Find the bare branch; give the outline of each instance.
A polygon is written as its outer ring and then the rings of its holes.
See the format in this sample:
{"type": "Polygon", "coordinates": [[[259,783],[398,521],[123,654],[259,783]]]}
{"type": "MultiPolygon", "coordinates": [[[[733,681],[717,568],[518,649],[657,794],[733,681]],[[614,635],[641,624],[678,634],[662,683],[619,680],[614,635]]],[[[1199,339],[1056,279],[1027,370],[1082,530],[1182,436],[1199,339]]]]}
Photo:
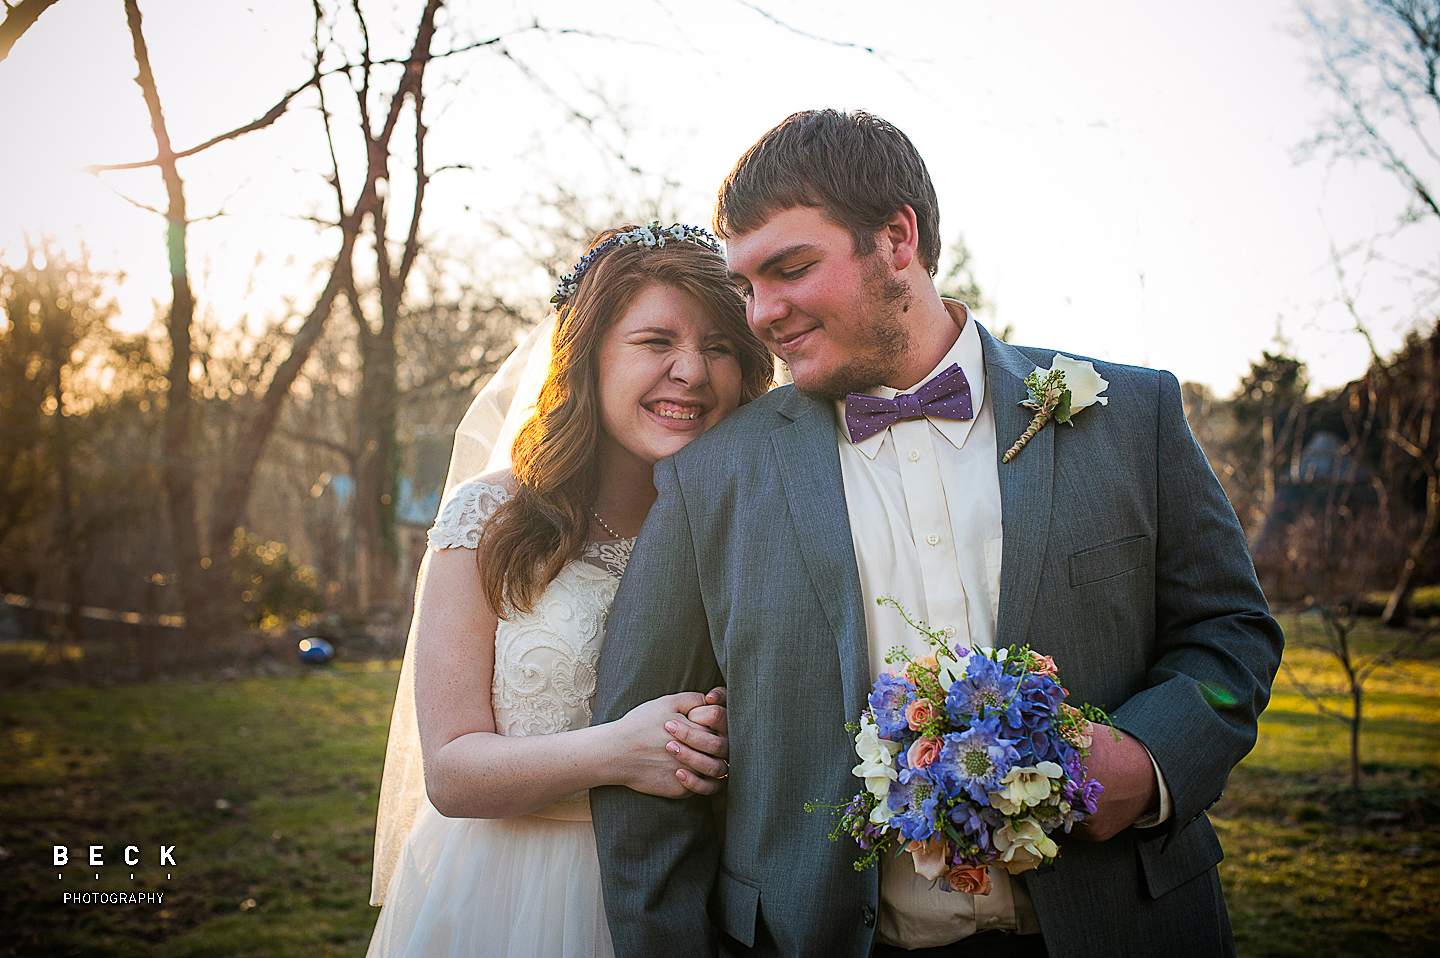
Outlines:
{"type": "Polygon", "coordinates": [[[425,193],[430,177],[425,171],[424,158],[424,144],[427,131],[423,118],[424,94],[418,85],[413,95],[415,116],[415,182],[412,212],[398,272],[394,282],[397,296],[404,288],[419,251],[419,227],[425,193]]]}
{"type": "Polygon", "coordinates": [[[1319,713],[1326,717],[1346,722],[1350,722],[1350,717],[1328,705],[1320,697],[1326,694],[1338,695],[1343,693],[1335,692],[1313,691],[1300,679],[1289,663],[1282,660],[1282,667],[1290,681],[1300,693],[1306,699],[1316,708],[1319,713]]]}
{"type": "MultiPolygon", "coordinates": [[[[310,80],[286,94],[262,116],[244,125],[214,137],[196,146],[173,154],[175,160],[192,156],[218,144],[270,126],[286,113],[292,100],[301,93],[313,86],[318,86],[322,76],[317,72],[310,80]]],[[[80,171],[93,175],[107,171],[139,169],[162,164],[159,156],[148,160],[117,164],[99,164],[82,167],[80,171]]]]}
{"type": "Polygon", "coordinates": [[[891,61],[895,55],[871,46],[853,42],[836,40],[806,31],[780,18],[749,0],[732,0],[737,4],[748,9],[774,24],[797,35],[816,42],[844,49],[854,49],[870,54],[890,68],[916,91],[921,90],[903,70],[898,69],[891,61]]]}
{"type": "MultiPolygon", "coordinates": [[[[218,144],[271,126],[287,112],[293,100],[303,92],[313,87],[320,88],[324,78],[341,74],[347,75],[358,67],[354,64],[345,64],[322,71],[317,57],[315,72],[306,82],[288,92],[262,116],[248,123],[174,154],[177,159],[190,157],[218,144]]],[[[432,59],[453,56],[500,43],[503,37],[542,28],[536,24],[485,39],[427,56],[432,59]]],[[[146,160],[114,164],[98,164],[82,167],[80,171],[94,175],[100,172],[140,169],[158,165],[161,160],[157,157],[146,160]]],[[[367,83],[361,90],[368,92],[368,70],[374,66],[387,65],[411,65],[414,57],[368,60],[368,31],[364,31],[362,19],[362,29],[367,39],[365,50],[366,59],[358,68],[365,72],[367,83]]],[[[50,4],[56,0],[44,0],[50,4]]],[[[32,3],[37,0],[25,0],[32,3]]]]}
{"type": "Polygon", "coordinates": [[[165,214],[161,211],[153,207],[140,202],[121,192],[113,186],[103,180],[99,180],[103,185],[118,197],[136,207],[140,209],[163,217],[165,214]]]}
{"type": "Polygon", "coordinates": [[[278,430],[281,436],[288,439],[334,452],[352,464],[359,459],[361,453],[349,446],[323,437],[287,430],[278,430]]]}
{"type": "Polygon", "coordinates": [[[21,0],[15,4],[6,3],[7,12],[3,22],[0,22],[0,62],[7,57],[14,44],[56,0],[21,0]]]}

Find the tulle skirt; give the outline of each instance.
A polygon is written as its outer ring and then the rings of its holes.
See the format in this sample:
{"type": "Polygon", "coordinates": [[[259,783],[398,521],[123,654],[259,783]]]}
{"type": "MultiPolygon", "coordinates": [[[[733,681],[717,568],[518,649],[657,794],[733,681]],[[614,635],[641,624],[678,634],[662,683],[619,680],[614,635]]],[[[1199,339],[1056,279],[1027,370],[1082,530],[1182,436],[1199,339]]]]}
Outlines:
{"type": "Polygon", "coordinates": [[[443,818],[426,800],[421,806],[388,890],[366,958],[459,958],[613,958],[614,952],[604,912],[593,827],[590,821],[561,821],[529,815],[500,820],[443,818]]]}

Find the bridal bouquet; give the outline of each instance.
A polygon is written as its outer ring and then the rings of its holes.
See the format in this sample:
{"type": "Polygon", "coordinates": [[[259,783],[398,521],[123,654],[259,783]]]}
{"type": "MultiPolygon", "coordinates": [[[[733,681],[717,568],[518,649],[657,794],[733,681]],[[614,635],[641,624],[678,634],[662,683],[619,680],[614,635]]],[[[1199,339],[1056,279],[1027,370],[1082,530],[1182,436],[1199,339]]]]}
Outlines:
{"type": "Polygon", "coordinates": [[[852,771],[866,786],[846,807],[832,838],[843,832],[852,836],[866,852],[855,868],[868,867],[885,851],[911,852],[917,873],[949,890],[986,895],[992,889],[986,866],[999,866],[1014,874],[1051,862],[1059,851],[1050,835],[1092,815],[1103,786],[1087,775],[1083,762],[1091,742],[1092,722],[1109,723],[1101,709],[1068,705],[1053,659],[1024,647],[990,650],[946,646],[944,636],[916,623],[887,596],[878,602],[895,606],[910,625],[928,636],[934,653],[912,660],[897,650],[886,657],[893,669],[877,678],[854,739],[860,762],[852,771]]]}

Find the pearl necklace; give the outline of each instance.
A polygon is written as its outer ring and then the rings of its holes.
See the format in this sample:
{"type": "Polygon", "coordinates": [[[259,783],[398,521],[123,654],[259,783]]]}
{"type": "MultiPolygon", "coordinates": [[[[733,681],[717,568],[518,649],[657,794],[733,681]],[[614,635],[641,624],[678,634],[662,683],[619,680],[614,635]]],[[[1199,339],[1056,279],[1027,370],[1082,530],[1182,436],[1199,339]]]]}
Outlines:
{"type": "Polygon", "coordinates": [[[592,508],[592,515],[603,529],[612,536],[612,538],[618,540],[624,538],[606,523],[604,519],[592,508]]]}

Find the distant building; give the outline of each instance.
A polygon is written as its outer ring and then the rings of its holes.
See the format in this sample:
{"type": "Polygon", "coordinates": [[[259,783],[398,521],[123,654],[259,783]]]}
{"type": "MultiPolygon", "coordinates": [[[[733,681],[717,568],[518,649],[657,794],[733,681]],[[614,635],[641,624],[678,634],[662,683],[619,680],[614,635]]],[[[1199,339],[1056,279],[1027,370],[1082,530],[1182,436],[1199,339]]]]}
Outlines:
{"type": "Polygon", "coordinates": [[[1365,523],[1331,521],[1342,511],[1347,517],[1365,517],[1379,504],[1369,471],[1345,450],[1341,436],[1322,430],[1312,436],[1292,470],[1281,478],[1252,550],[1258,577],[1272,601],[1297,601],[1315,590],[1314,577],[1339,562],[1369,574],[1379,571],[1375,552],[1388,550],[1389,542],[1339,542],[1336,537],[1367,527],[1365,523]]]}

